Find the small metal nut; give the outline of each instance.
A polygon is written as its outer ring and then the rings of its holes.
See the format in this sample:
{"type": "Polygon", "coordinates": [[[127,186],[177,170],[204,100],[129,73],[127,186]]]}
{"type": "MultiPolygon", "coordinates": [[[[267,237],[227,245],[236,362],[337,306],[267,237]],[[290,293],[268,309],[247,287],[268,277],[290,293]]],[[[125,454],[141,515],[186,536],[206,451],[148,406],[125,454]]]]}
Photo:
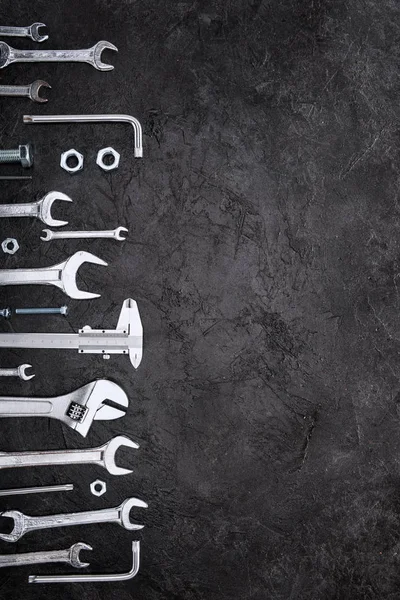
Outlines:
{"type": "Polygon", "coordinates": [[[83,169],[83,165],[84,159],[83,155],[74,149],[71,149],[62,153],[61,156],[60,166],[66,171],[71,174],[77,173],[79,171],[83,169]],[[75,157],[78,161],[76,166],[72,167],[68,165],[68,158],[75,157]]]}
{"type": "Polygon", "coordinates": [[[11,255],[15,254],[18,250],[19,249],[19,245],[16,239],[12,238],[7,238],[2,242],[1,246],[4,253],[11,254],[11,255]]]}
{"type": "Polygon", "coordinates": [[[90,485],[90,489],[92,494],[95,496],[99,497],[106,493],[106,483],[103,481],[98,479],[98,480],[93,481],[90,485]]]}
{"type": "Polygon", "coordinates": [[[111,147],[100,149],[97,155],[96,164],[101,168],[106,171],[110,171],[118,168],[120,160],[120,154],[116,150],[111,147]],[[103,159],[107,156],[112,156],[114,160],[111,164],[106,164],[103,159]]]}

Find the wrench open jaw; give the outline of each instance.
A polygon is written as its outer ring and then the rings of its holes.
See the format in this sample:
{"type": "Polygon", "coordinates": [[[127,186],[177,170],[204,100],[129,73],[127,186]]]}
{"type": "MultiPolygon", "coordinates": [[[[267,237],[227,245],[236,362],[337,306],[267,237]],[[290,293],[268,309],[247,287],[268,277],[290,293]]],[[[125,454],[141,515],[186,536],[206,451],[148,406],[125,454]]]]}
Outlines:
{"type": "Polygon", "coordinates": [[[101,420],[115,420],[125,415],[129,404],[128,398],[124,390],[117,384],[109,380],[99,379],[88,384],[70,393],[61,396],[46,398],[18,397],[8,396],[0,397],[0,417],[46,417],[55,419],[62,422],[85,437],[94,421],[101,420]]]}
{"type": "Polygon", "coordinates": [[[41,97],[39,91],[40,93],[41,88],[44,88],[51,89],[51,87],[46,81],[42,80],[35,80],[29,87],[29,98],[33,101],[34,101],[38,103],[44,103],[48,102],[48,98],[42,97],[41,97]]]}
{"type": "Polygon", "coordinates": [[[26,372],[27,369],[32,368],[32,365],[28,364],[23,364],[18,367],[18,374],[21,380],[28,381],[35,377],[35,374],[28,375],[26,372]]]}
{"type": "Polygon", "coordinates": [[[104,41],[100,41],[92,48],[93,52],[93,66],[97,69],[101,71],[109,71],[114,69],[114,66],[101,61],[101,56],[103,51],[107,49],[112,50],[118,52],[118,48],[110,42],[104,41]]]}
{"type": "Polygon", "coordinates": [[[68,221],[59,220],[52,218],[51,211],[53,203],[57,200],[68,202],[72,202],[71,198],[65,194],[55,191],[47,193],[43,198],[35,202],[8,204],[0,204],[0,218],[34,217],[38,218],[47,225],[55,227],[66,225],[68,221]]]}
{"type": "Polygon", "coordinates": [[[36,42],[40,43],[46,41],[49,37],[48,35],[42,34],[39,33],[39,29],[47,26],[43,23],[33,23],[28,29],[31,39],[36,42]]]}

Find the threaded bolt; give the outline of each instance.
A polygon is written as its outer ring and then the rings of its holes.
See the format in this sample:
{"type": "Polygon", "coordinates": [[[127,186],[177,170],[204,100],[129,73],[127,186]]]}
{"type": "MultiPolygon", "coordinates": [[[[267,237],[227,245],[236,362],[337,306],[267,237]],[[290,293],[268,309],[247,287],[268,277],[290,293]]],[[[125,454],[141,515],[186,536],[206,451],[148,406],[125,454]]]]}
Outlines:
{"type": "Polygon", "coordinates": [[[15,314],[24,315],[49,314],[59,314],[67,317],[68,311],[68,306],[65,305],[58,308],[19,308],[15,309],[15,314]]]}
{"type": "Polygon", "coordinates": [[[24,144],[26,145],[21,145],[16,149],[10,149],[0,150],[0,163],[19,163],[25,168],[31,167],[33,163],[33,155],[32,148],[31,144],[24,144]]]}
{"type": "Polygon", "coordinates": [[[3,308],[5,309],[0,309],[0,316],[1,316],[7,319],[10,318],[11,314],[11,309],[9,308],[3,308]]]}

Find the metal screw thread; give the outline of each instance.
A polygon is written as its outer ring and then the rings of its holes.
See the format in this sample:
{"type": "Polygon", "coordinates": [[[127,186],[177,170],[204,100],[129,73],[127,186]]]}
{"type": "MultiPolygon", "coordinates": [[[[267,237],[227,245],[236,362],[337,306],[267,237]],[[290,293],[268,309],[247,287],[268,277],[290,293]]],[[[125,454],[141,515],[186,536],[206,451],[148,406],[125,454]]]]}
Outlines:
{"type": "Polygon", "coordinates": [[[25,315],[44,314],[61,314],[66,316],[68,314],[68,310],[66,306],[63,306],[59,308],[21,308],[15,309],[15,314],[25,315]]]}
{"type": "Polygon", "coordinates": [[[19,148],[17,149],[0,150],[0,163],[11,163],[20,162],[21,159],[20,150],[19,148]]]}

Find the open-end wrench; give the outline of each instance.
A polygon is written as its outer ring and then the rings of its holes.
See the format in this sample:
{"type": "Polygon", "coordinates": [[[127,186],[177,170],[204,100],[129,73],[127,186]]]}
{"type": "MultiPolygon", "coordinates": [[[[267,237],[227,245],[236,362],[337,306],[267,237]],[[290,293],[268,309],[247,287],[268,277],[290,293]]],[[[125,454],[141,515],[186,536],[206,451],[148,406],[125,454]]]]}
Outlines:
{"type": "Polygon", "coordinates": [[[35,217],[39,219],[48,226],[57,227],[66,225],[68,221],[57,220],[52,218],[51,213],[52,204],[57,200],[69,202],[73,200],[67,195],[60,192],[52,191],[47,194],[41,199],[35,202],[16,204],[0,204],[0,217],[8,218],[23,217],[35,217]]]}
{"type": "Polygon", "coordinates": [[[32,368],[32,365],[28,364],[24,364],[14,368],[0,368],[0,377],[18,377],[22,380],[27,381],[32,379],[36,374],[27,375],[26,372],[27,369],[32,368]]]}
{"type": "Polygon", "coordinates": [[[4,42],[0,42],[0,68],[3,68],[12,63],[23,62],[79,62],[88,63],[98,70],[103,71],[108,71],[114,69],[113,65],[108,64],[101,62],[101,55],[104,49],[119,51],[114,45],[106,41],[100,41],[94,46],[88,49],[78,50],[24,50],[14,49],[4,42]]]}
{"type": "Polygon", "coordinates": [[[0,555],[0,568],[38,564],[55,563],[66,563],[76,568],[81,568],[89,566],[89,563],[81,562],[80,559],[79,554],[81,550],[92,550],[92,547],[87,544],[80,542],[76,543],[66,550],[33,552],[16,554],[0,555]]]}
{"type": "Polygon", "coordinates": [[[31,39],[36,42],[43,42],[47,40],[49,36],[40,34],[38,30],[42,27],[46,27],[46,25],[42,23],[35,23],[30,26],[24,27],[18,27],[0,26],[0,37],[26,37],[31,39]]]}
{"type": "Polygon", "coordinates": [[[43,234],[40,239],[43,241],[50,241],[54,239],[88,239],[103,238],[114,239],[118,241],[124,241],[127,239],[121,234],[124,232],[128,232],[128,229],[124,227],[119,227],[113,230],[85,231],[52,231],[48,229],[43,229],[43,234]]]}
{"type": "Polygon", "coordinates": [[[104,467],[111,475],[123,475],[132,473],[132,470],[119,467],[115,462],[115,456],[118,449],[122,447],[127,447],[138,449],[140,446],[125,436],[117,436],[100,447],[84,449],[64,450],[57,451],[21,452],[0,452],[0,469],[25,467],[46,466],[81,464],[92,464],[104,467]]]}
{"type": "Polygon", "coordinates": [[[0,96],[15,97],[27,97],[36,102],[41,103],[46,103],[48,99],[39,95],[39,92],[42,87],[46,88],[51,89],[51,86],[45,81],[41,80],[37,80],[30,84],[26,86],[20,85],[0,85],[0,96]]]}
{"type": "Polygon", "coordinates": [[[29,284],[38,285],[53,285],[61,289],[65,294],[74,299],[91,299],[100,297],[100,294],[79,290],[76,283],[76,277],[79,267],[86,262],[103,266],[107,266],[106,262],[92,254],[84,251],[78,251],[65,261],[51,267],[26,269],[6,269],[0,270],[0,286],[11,285],[25,285],[29,284]]]}
{"type": "Polygon", "coordinates": [[[44,417],[56,419],[62,422],[85,437],[89,430],[93,420],[115,420],[125,415],[129,402],[127,395],[119,385],[107,379],[99,379],[67,394],[55,397],[24,397],[0,396],[0,418],[15,417],[44,417]]]}
{"type": "Polygon", "coordinates": [[[143,501],[136,498],[127,498],[120,506],[113,508],[75,513],[71,513],[52,515],[34,517],[26,515],[16,510],[11,510],[0,513],[0,517],[7,517],[13,519],[14,523],[11,533],[6,534],[4,533],[0,534],[0,539],[4,541],[13,542],[17,542],[26,532],[31,531],[61,527],[89,524],[112,523],[117,523],[122,527],[130,531],[142,529],[144,526],[130,521],[130,512],[134,507],[145,508],[149,506],[143,501]]]}

